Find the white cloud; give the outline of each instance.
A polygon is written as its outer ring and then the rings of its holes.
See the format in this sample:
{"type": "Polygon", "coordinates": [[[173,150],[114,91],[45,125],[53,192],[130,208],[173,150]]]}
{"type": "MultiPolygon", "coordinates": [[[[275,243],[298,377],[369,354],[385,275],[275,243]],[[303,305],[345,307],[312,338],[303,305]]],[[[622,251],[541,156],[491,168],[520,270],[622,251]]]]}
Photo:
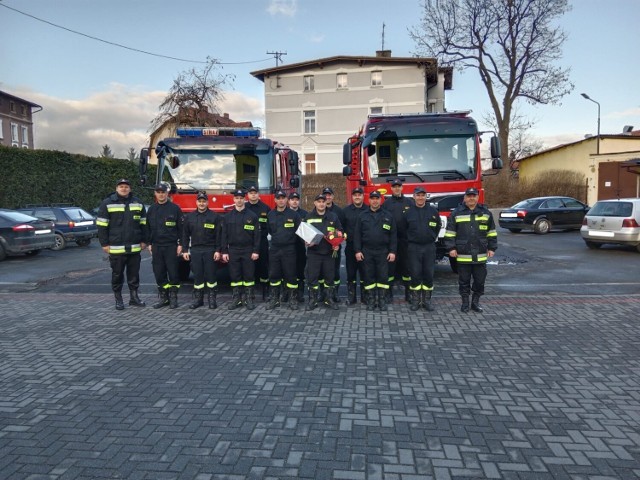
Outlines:
{"type": "Polygon", "coordinates": [[[297,0],[271,0],[267,8],[267,12],[274,16],[279,14],[287,16],[292,17],[296,14],[297,8],[297,0]]]}
{"type": "MultiPolygon", "coordinates": [[[[133,86],[112,83],[105,91],[98,92],[79,100],[72,100],[53,97],[27,90],[13,89],[8,90],[13,94],[43,106],[43,110],[33,115],[35,148],[58,150],[94,156],[99,156],[103,145],[108,144],[117,158],[126,158],[129,148],[133,147],[137,151],[148,143],[150,122],[158,112],[158,106],[166,95],[164,91],[145,91],[133,86]]],[[[264,113],[261,101],[238,92],[227,92],[219,110],[229,114],[234,121],[251,121],[256,125],[264,124],[264,113]]]]}
{"type": "Polygon", "coordinates": [[[314,34],[308,39],[313,43],[321,43],[324,41],[325,37],[325,35],[323,34],[314,34]]]}

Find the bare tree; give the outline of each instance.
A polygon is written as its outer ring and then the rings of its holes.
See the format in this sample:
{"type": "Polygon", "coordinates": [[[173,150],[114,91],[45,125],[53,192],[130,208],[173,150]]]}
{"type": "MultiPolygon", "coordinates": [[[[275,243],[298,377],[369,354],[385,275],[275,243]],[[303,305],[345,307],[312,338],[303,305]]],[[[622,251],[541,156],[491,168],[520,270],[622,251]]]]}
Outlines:
{"type": "Polygon", "coordinates": [[[522,99],[532,104],[558,104],[564,95],[572,91],[574,86],[569,80],[570,69],[563,69],[554,65],[562,56],[562,46],[567,36],[555,23],[570,8],[566,0],[423,0],[423,17],[419,25],[408,31],[420,54],[436,57],[441,64],[454,66],[460,69],[471,68],[477,70],[488,94],[501,142],[503,159],[509,159],[509,134],[514,104],[517,100],[522,99]]]}
{"type": "Polygon", "coordinates": [[[168,93],[159,107],[160,113],[151,121],[151,128],[156,129],[168,120],[175,120],[177,125],[207,126],[208,113],[218,113],[217,105],[223,97],[223,87],[234,80],[234,75],[222,75],[218,70],[219,64],[218,60],[207,57],[207,63],[201,68],[194,68],[181,72],[174,80],[173,84],[168,93]]]}

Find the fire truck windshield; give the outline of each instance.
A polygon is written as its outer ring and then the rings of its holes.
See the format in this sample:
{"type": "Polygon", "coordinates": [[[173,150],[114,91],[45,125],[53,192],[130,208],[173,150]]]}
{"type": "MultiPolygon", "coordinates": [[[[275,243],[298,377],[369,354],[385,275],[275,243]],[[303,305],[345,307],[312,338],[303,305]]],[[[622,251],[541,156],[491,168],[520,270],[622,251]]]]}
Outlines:
{"type": "Polygon", "coordinates": [[[379,179],[383,180],[390,176],[406,176],[408,184],[429,181],[448,181],[472,179],[476,177],[478,168],[477,161],[475,135],[441,136],[413,136],[399,137],[393,132],[386,131],[372,142],[366,149],[368,157],[368,167],[372,180],[379,179]]]}
{"type": "Polygon", "coordinates": [[[273,183],[273,153],[268,148],[260,149],[229,145],[220,149],[192,150],[194,149],[172,150],[172,154],[179,156],[179,165],[175,168],[165,165],[178,189],[192,189],[223,192],[236,188],[247,188],[254,185],[261,189],[270,189],[273,183]]]}

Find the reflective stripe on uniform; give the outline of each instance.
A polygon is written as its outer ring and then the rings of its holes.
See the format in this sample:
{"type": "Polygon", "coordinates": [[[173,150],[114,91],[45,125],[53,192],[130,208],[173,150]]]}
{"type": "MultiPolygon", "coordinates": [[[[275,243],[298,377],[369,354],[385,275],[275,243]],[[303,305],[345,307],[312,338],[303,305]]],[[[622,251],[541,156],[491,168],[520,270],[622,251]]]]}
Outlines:
{"type": "Polygon", "coordinates": [[[123,204],[110,204],[108,205],[107,206],[107,210],[109,213],[118,212],[124,212],[125,210],[125,205],[123,204]]]}
{"type": "Polygon", "coordinates": [[[459,215],[461,216],[456,216],[455,219],[456,223],[465,222],[470,222],[471,220],[471,216],[469,215],[459,215]]]}
{"type": "Polygon", "coordinates": [[[105,227],[109,225],[109,219],[98,217],[96,220],[96,225],[101,226],[105,226],[105,227]]]}
{"type": "Polygon", "coordinates": [[[126,253],[126,251],[125,246],[116,246],[110,245],[109,248],[109,253],[112,254],[117,254],[126,253]]]}

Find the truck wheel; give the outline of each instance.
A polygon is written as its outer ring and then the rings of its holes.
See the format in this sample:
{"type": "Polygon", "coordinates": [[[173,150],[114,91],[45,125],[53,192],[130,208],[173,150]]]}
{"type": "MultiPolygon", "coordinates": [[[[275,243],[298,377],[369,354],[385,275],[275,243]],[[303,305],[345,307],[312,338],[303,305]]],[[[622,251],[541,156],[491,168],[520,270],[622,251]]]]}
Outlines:
{"type": "Polygon", "coordinates": [[[63,250],[66,246],[66,242],[62,234],[55,233],[55,244],[53,247],[49,248],[54,251],[58,251],[63,250]]]}
{"type": "Polygon", "coordinates": [[[451,269],[453,273],[458,273],[457,258],[451,257],[449,257],[449,261],[451,269]]]}

